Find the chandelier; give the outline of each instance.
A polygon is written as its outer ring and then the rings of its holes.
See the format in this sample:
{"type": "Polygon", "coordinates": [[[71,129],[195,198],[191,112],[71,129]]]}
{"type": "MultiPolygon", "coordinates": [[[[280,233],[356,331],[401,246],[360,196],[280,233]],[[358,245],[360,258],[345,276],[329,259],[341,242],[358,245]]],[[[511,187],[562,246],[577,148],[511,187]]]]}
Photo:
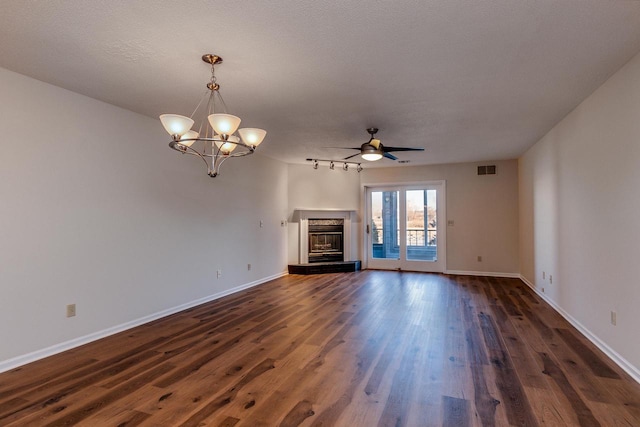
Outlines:
{"type": "Polygon", "coordinates": [[[211,65],[211,77],[206,91],[190,117],[174,114],[163,114],[159,116],[162,124],[172,139],[168,146],[180,153],[194,155],[202,159],[207,166],[209,177],[216,177],[223,162],[232,157],[239,157],[253,154],[256,148],[263,140],[266,134],[266,130],[254,128],[246,128],[238,129],[241,121],[239,117],[227,113],[226,105],[219,91],[220,86],[216,81],[215,66],[222,63],[223,59],[217,55],[207,54],[202,56],[203,61],[211,65]],[[192,130],[195,120],[199,121],[198,130],[192,130]],[[206,98],[205,108],[201,108],[206,98]]]}

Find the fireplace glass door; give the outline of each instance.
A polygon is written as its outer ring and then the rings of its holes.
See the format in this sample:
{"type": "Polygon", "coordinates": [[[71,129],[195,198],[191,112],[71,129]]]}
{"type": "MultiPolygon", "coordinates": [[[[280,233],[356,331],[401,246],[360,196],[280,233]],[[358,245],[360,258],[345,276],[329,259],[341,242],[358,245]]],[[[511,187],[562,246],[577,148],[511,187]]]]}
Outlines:
{"type": "Polygon", "coordinates": [[[344,256],[343,252],[344,244],[344,219],[308,219],[308,249],[309,263],[340,261],[344,261],[344,256]]]}

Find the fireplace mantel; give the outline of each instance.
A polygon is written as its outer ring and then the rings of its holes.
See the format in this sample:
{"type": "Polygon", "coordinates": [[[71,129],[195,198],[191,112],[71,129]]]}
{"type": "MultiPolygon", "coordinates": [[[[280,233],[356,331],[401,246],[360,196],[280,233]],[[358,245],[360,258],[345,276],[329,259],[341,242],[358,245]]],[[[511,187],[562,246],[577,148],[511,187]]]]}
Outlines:
{"type": "Polygon", "coordinates": [[[309,249],[308,236],[308,219],[312,218],[323,219],[344,219],[344,246],[343,250],[344,254],[344,261],[351,261],[351,217],[355,210],[331,209],[306,209],[300,208],[294,210],[293,220],[299,222],[299,263],[304,264],[309,263],[308,253],[309,249]]]}

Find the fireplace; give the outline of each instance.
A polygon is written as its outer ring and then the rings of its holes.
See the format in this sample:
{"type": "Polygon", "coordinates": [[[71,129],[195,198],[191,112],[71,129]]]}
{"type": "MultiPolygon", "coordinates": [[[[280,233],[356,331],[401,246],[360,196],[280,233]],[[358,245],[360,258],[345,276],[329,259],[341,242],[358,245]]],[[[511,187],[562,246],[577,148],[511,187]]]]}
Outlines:
{"type": "Polygon", "coordinates": [[[357,220],[356,210],[324,209],[294,209],[293,222],[298,222],[298,236],[299,264],[288,264],[288,270],[289,274],[315,274],[359,271],[361,267],[361,262],[353,257],[352,250],[353,246],[352,221],[357,220]]]}
{"type": "Polygon", "coordinates": [[[334,219],[308,218],[308,263],[322,262],[344,261],[344,219],[340,218],[334,219]]]}
{"type": "Polygon", "coordinates": [[[356,211],[333,209],[306,209],[296,208],[292,220],[299,224],[298,233],[298,251],[300,264],[311,264],[315,266],[320,266],[330,261],[325,261],[329,255],[334,262],[353,262],[352,247],[352,221],[356,211]],[[335,248],[339,238],[340,244],[340,249],[335,248]],[[311,237],[310,233],[320,233],[311,237]],[[331,233],[342,233],[338,239],[339,234],[329,234],[331,233]],[[316,248],[312,249],[315,242],[316,248]]]}

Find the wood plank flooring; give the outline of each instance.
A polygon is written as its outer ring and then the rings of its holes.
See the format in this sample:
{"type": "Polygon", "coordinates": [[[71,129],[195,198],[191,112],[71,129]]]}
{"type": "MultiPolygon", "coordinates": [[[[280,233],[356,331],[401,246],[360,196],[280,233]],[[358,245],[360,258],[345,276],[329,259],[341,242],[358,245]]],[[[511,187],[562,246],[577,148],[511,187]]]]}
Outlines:
{"type": "Polygon", "coordinates": [[[519,280],[402,272],[365,271],[311,276],[291,275],[37,362],[0,374],[0,426],[409,426],[640,426],[640,387],[519,280]]]}

